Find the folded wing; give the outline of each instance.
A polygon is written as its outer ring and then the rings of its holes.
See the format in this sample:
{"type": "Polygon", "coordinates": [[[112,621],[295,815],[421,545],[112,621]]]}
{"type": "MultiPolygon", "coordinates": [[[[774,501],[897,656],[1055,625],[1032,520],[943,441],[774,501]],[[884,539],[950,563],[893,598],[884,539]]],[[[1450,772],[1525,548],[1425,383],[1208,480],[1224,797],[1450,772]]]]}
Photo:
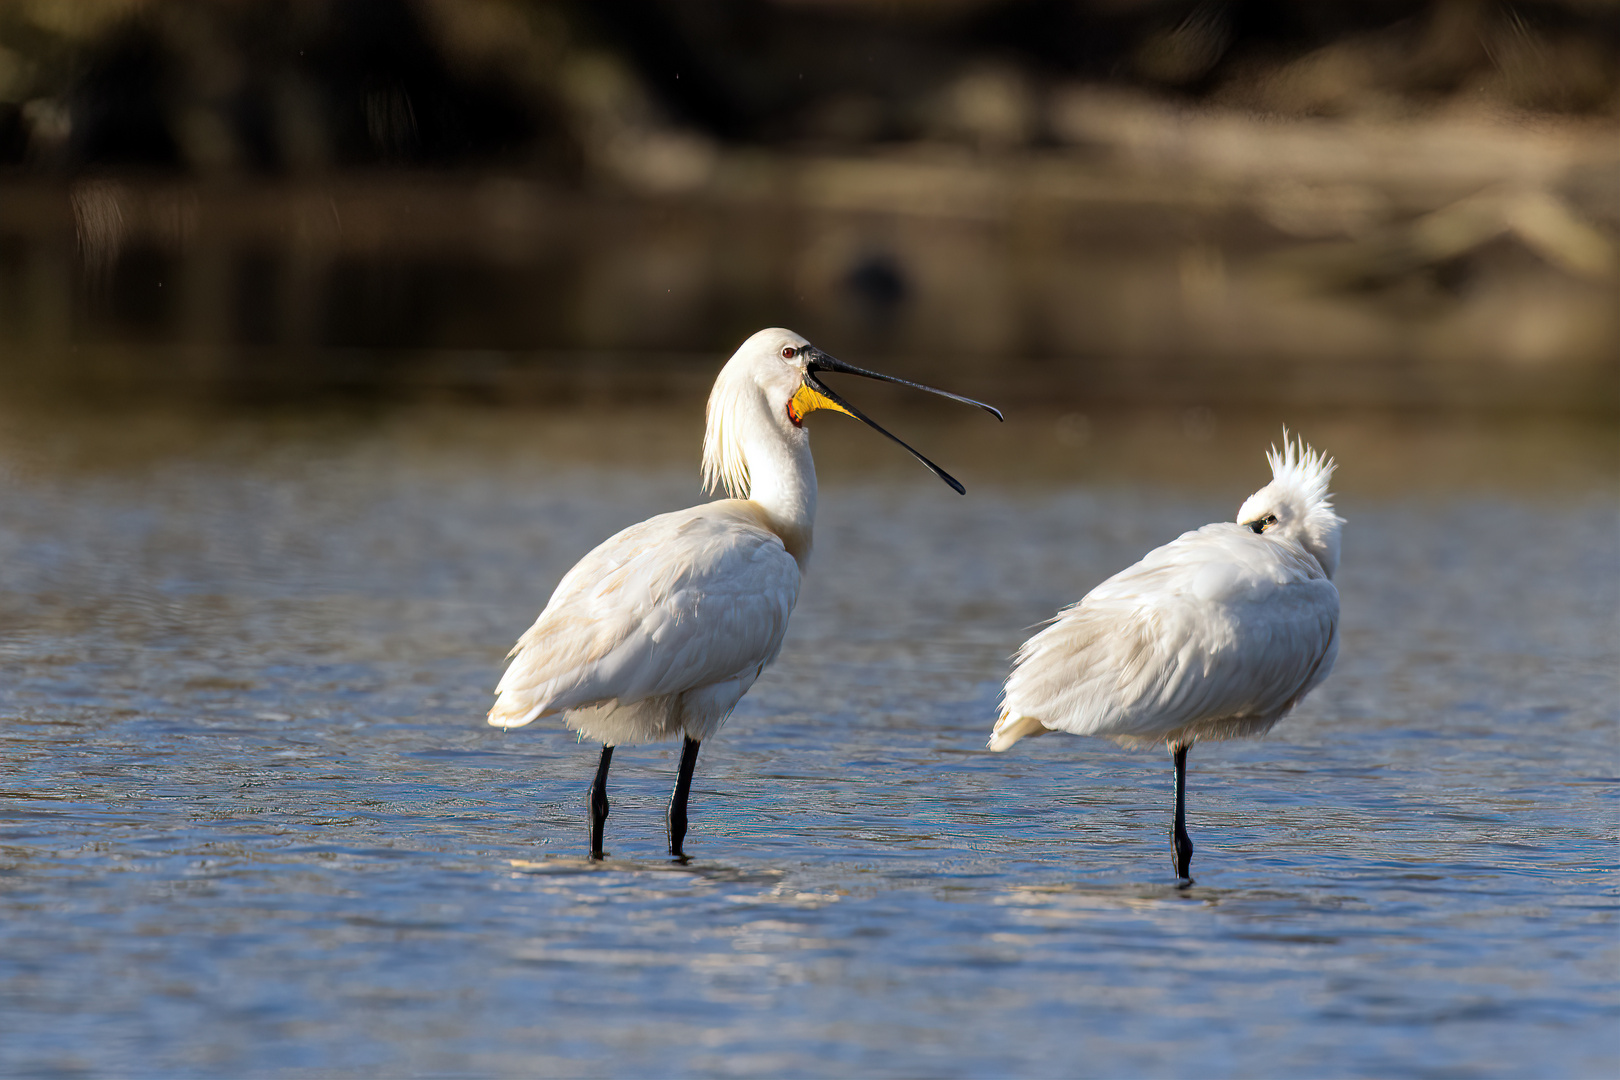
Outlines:
{"type": "Polygon", "coordinates": [[[545,714],[611,701],[628,705],[647,698],[678,693],[758,673],[778,653],[799,588],[799,567],[775,534],[721,502],[655,517],[616,534],[590,553],[565,576],[535,624],[519,639],[498,689],[489,722],[502,727],[521,726],[545,714]]]}
{"type": "Polygon", "coordinates": [[[1003,724],[1025,717],[1038,719],[1046,728],[1128,741],[1155,741],[1193,725],[1198,738],[1221,737],[1221,721],[1236,721],[1249,732],[1282,716],[1330,671],[1337,651],[1338,593],[1314,559],[1292,544],[1257,535],[1235,524],[1216,524],[1186,534],[1096,588],[1023,645],[1005,690],[1003,724]]]}

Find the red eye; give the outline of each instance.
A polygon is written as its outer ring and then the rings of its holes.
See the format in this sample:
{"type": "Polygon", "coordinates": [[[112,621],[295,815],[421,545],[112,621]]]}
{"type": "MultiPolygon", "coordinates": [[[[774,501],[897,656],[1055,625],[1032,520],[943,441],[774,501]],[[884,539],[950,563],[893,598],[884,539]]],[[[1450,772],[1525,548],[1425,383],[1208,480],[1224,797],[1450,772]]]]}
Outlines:
{"type": "Polygon", "coordinates": [[[795,347],[791,346],[784,346],[781,353],[784,359],[791,359],[795,356],[797,351],[795,347]]]}

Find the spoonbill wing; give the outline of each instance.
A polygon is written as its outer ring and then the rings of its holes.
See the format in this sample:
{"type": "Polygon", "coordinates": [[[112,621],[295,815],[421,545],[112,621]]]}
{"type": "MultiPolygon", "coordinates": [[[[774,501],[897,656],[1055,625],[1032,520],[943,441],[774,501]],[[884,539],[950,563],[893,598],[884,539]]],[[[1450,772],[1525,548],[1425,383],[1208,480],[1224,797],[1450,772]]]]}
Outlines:
{"type": "Polygon", "coordinates": [[[499,685],[490,723],[508,727],[521,726],[543,715],[607,701],[625,704],[745,677],[749,683],[778,653],[801,581],[798,565],[773,532],[721,502],[658,516],[619,532],[588,554],[565,576],[536,622],[520,639],[499,685]]]}
{"type": "MultiPolygon", "coordinates": [[[[1024,644],[1006,688],[1005,715],[1039,718],[1046,727],[1083,735],[1154,741],[1198,721],[1277,719],[1330,672],[1337,650],[1338,593],[1317,562],[1296,545],[1256,535],[1235,524],[1208,525],[1154,551],[1137,564],[1107,580],[1024,644]]],[[[1220,737],[1219,727],[1198,733],[1202,738],[1220,737]]]]}

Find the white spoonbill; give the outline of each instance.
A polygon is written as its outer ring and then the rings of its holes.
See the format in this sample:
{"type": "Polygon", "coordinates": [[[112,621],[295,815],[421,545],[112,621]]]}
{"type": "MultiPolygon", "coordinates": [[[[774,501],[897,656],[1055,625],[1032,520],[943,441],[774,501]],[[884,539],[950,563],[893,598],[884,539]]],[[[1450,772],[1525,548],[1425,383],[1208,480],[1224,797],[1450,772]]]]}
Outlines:
{"type": "Polygon", "coordinates": [[[1333,511],[1328,485],[1336,464],[1300,442],[1291,444],[1284,429],[1284,449],[1267,453],[1273,480],[1242,503],[1235,523],[1215,523],[1190,531],[1102,583],[1022,645],[1005,685],[1001,712],[988,746],[1002,752],[1022,738],[1056,730],[1111,739],[1124,747],[1143,748],[1164,742],[1173,755],[1175,803],[1171,834],[1175,872],[1186,880],[1194,847],[1185,829],[1185,777],[1187,749],[1196,741],[1263,735],[1330,674],[1338,651],[1339,595],[1331,580],[1339,564],[1341,519],[1333,511]]]}
{"type": "Polygon", "coordinates": [[[592,858],[601,858],[604,822],[609,812],[606,782],[614,747],[685,736],[678,775],[667,813],[669,854],[683,860],[689,786],[702,740],[717,730],[780,649],[811,548],[817,485],[804,417],[819,408],[847,413],[900,444],[960,494],[963,485],[835,393],[818,376],[837,371],[909,386],[979,407],[1001,419],[999,411],[971,399],[840,363],[788,329],[765,329],[746,340],[720,372],[708,400],[703,457],[705,489],[723,488],[730,497],[648,519],[615,535],[590,552],[563,577],[539,618],[513,647],[488,723],[509,729],[561,711],[568,726],[603,745],[587,804],[592,858]]]}

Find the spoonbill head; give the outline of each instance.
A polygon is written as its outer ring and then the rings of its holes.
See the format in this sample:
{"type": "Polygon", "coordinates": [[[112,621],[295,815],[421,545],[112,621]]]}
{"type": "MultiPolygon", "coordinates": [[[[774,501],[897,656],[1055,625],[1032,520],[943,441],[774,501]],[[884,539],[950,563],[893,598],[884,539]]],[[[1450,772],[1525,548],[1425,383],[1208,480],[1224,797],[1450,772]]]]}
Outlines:
{"type": "Polygon", "coordinates": [[[852,416],[898,444],[959,494],[965,494],[964,486],[922,454],[870,418],[825,383],[826,373],[844,373],[910,387],[977,407],[1002,420],[1002,414],[992,406],[936,388],[850,365],[835,359],[790,330],[775,328],[757,332],[736,352],[717,377],[707,407],[703,470],[706,491],[724,490],[733,497],[746,498],[756,489],[750,459],[780,463],[780,453],[808,453],[808,435],[802,423],[811,412],[826,409],[852,416]]]}
{"type": "Polygon", "coordinates": [[[1340,531],[1344,521],[1333,510],[1329,485],[1336,464],[1300,442],[1290,443],[1284,430],[1284,450],[1268,449],[1267,460],[1274,474],[1271,481],[1244,501],[1237,514],[1236,521],[1253,532],[1296,545],[1315,558],[1329,580],[1337,570],[1340,554],[1340,531]]]}
{"type": "Polygon", "coordinates": [[[959,493],[963,485],[858,410],[822,380],[827,373],[844,373],[905,385],[1001,414],[980,402],[839,362],[790,330],[772,328],[750,336],[719,373],[708,401],[703,456],[704,485],[730,497],[647,519],[607,539],[565,574],[538,618],[516,643],[489,715],[490,724],[509,729],[561,712],[567,725],[603,746],[587,802],[591,853],[599,859],[609,806],[606,783],[614,746],[683,737],[683,750],[667,817],[670,854],[682,859],[690,782],[701,742],[719,728],[748,689],[778,654],[811,551],[817,488],[805,419],[818,409],[848,413],[901,445],[959,493]]]}
{"type": "Polygon", "coordinates": [[[1298,441],[1290,442],[1285,429],[1283,450],[1268,453],[1273,480],[1242,503],[1235,522],[1211,524],[1185,534],[1102,583],[1021,646],[1005,685],[1001,712],[988,746],[1002,752],[1022,738],[1057,731],[1107,738],[1132,749],[1165,744],[1173,755],[1175,801],[1171,833],[1175,872],[1187,879],[1193,847],[1185,827],[1186,754],[1193,742],[1263,735],[1329,675],[1338,651],[1339,595],[1332,581],[1339,562],[1341,518],[1334,512],[1328,486],[1336,464],[1298,441]]]}

